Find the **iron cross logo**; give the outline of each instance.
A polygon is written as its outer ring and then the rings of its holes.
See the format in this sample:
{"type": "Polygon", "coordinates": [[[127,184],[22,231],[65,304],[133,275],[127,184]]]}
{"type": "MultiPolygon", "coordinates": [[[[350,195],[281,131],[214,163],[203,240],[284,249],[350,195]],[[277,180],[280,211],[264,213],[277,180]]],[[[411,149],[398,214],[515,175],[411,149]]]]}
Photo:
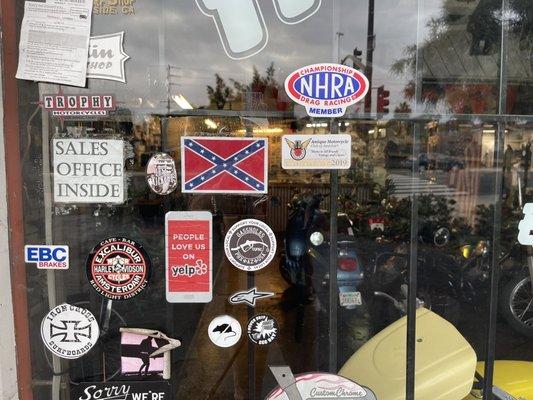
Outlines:
{"type": "Polygon", "coordinates": [[[76,306],[64,303],[54,308],[43,318],[41,325],[41,333],[42,339],[48,350],[59,357],[69,359],[76,359],[81,357],[90,351],[97,341],[99,337],[99,327],[95,317],[90,311],[76,306]]]}
{"type": "Polygon", "coordinates": [[[61,343],[81,343],[83,338],[91,339],[91,325],[87,324],[83,326],[79,326],[83,323],[81,320],[76,320],[68,321],[62,320],[64,321],[59,321],[59,325],[50,324],[50,338],[58,338],[61,343]]]}
{"type": "Polygon", "coordinates": [[[285,138],[286,141],[288,145],[291,149],[290,154],[293,159],[298,161],[304,159],[306,155],[306,150],[312,140],[311,138],[304,141],[298,140],[292,141],[287,138],[285,138]]]}

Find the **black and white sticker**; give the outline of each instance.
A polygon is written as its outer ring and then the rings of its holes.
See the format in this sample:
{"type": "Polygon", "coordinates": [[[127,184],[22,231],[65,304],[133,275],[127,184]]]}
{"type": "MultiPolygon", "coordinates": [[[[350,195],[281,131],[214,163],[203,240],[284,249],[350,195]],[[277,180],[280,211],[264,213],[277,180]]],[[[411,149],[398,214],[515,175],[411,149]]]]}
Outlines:
{"type": "Polygon", "coordinates": [[[163,153],[157,153],[149,160],[147,167],[147,182],[152,191],[160,195],[167,195],[173,192],[176,188],[178,183],[175,163],[170,155],[163,153]]]}
{"type": "Polygon", "coordinates": [[[253,288],[246,291],[242,291],[234,293],[229,299],[229,302],[234,305],[241,304],[247,304],[248,306],[255,307],[257,300],[265,298],[274,296],[276,294],[272,292],[264,292],[258,291],[256,287],[253,288]]]}
{"type": "Polygon", "coordinates": [[[226,256],[233,265],[242,270],[247,271],[257,271],[269,265],[276,253],[276,247],[277,247],[275,235],[271,228],[263,222],[255,219],[246,219],[236,223],[230,228],[225,237],[224,247],[226,256]]]}
{"type": "Polygon", "coordinates": [[[226,315],[221,315],[212,320],[208,328],[208,335],[212,342],[217,346],[226,348],[235,345],[240,339],[242,335],[242,329],[240,323],[233,317],[226,315]]]}
{"type": "Polygon", "coordinates": [[[115,381],[103,383],[82,383],[71,387],[72,391],[71,400],[170,400],[172,395],[172,388],[170,382],[164,381],[123,382],[115,381]]]}
{"type": "Polygon", "coordinates": [[[76,306],[64,303],[52,309],[43,319],[41,325],[41,333],[42,339],[47,348],[54,354],[59,357],[67,359],[77,359],[87,354],[96,343],[99,337],[99,327],[95,317],[90,311],[76,306]]]}
{"type": "Polygon", "coordinates": [[[279,327],[277,322],[274,317],[268,314],[259,314],[255,316],[248,322],[247,331],[249,338],[253,343],[260,345],[266,345],[271,343],[277,339],[279,331],[279,327]]]}
{"type": "Polygon", "coordinates": [[[89,282],[94,289],[101,295],[112,300],[123,300],[131,298],[142,292],[148,284],[151,274],[151,262],[148,254],[140,244],[130,239],[121,237],[113,237],[103,241],[93,248],[87,260],[86,271],[89,282]]]}

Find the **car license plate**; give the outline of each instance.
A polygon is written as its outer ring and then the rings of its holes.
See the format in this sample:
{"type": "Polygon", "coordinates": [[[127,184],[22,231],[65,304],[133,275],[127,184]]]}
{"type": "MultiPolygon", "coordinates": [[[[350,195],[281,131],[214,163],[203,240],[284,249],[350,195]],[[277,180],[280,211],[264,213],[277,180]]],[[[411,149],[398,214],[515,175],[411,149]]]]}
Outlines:
{"type": "Polygon", "coordinates": [[[342,306],[353,306],[362,305],[362,302],[361,293],[357,291],[358,292],[349,292],[339,293],[339,298],[341,307],[342,306]]]}

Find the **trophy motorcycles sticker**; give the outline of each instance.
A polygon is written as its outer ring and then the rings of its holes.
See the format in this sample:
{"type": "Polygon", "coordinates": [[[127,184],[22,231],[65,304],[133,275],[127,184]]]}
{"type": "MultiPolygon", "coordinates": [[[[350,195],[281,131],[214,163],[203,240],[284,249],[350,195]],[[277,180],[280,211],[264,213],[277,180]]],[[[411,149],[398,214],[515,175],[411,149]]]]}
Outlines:
{"type": "Polygon", "coordinates": [[[166,214],[165,234],[166,252],[166,297],[168,302],[175,303],[206,303],[212,301],[212,213],[205,211],[198,212],[170,212],[166,214]]]}
{"type": "Polygon", "coordinates": [[[275,235],[271,228],[261,221],[253,219],[246,219],[236,223],[230,228],[225,237],[224,246],[226,256],[231,263],[238,268],[245,271],[257,271],[269,265],[275,255],[277,246],[275,235]]]}
{"type": "Polygon", "coordinates": [[[334,135],[284,135],[281,142],[282,152],[282,165],[283,169],[329,169],[334,170],[345,169],[349,169],[351,165],[351,136],[347,134],[336,134],[334,135]]]}
{"type": "Polygon", "coordinates": [[[64,117],[78,117],[107,116],[110,111],[114,111],[116,107],[113,95],[65,95],[57,94],[55,95],[44,95],[42,103],[45,110],[51,112],[52,116],[64,117]]]}
{"type": "Polygon", "coordinates": [[[25,263],[35,263],[38,269],[64,270],[69,268],[69,250],[68,246],[26,245],[24,249],[25,255],[25,263]]]}
{"type": "Polygon", "coordinates": [[[54,354],[59,357],[67,359],[76,359],[81,357],[88,353],[98,340],[99,336],[99,327],[95,317],[90,311],[76,306],[64,303],[58,306],[49,311],[42,321],[41,326],[41,333],[42,339],[47,348],[54,354]]]}
{"type": "Polygon", "coordinates": [[[94,289],[101,295],[112,300],[125,300],[134,297],[143,291],[147,285],[149,281],[151,273],[151,262],[147,253],[141,245],[130,239],[126,238],[109,238],[97,244],[91,252],[87,260],[86,271],[89,282],[94,289]]]}
{"type": "Polygon", "coordinates": [[[344,65],[327,63],[310,65],[300,68],[287,77],[285,83],[285,89],[288,96],[297,103],[305,107],[308,115],[314,117],[340,117],[345,114],[347,107],[352,106],[364,98],[369,89],[368,79],[358,70],[344,65]]]}
{"type": "Polygon", "coordinates": [[[114,382],[96,383],[83,383],[71,386],[72,391],[71,400],[171,400],[172,391],[170,382],[161,381],[126,382],[112,381],[114,382]]]}

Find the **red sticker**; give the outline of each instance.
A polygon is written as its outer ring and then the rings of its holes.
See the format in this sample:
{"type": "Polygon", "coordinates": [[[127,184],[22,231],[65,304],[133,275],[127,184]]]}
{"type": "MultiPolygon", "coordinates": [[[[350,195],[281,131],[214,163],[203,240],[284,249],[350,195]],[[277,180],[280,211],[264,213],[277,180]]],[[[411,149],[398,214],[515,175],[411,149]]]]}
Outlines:
{"type": "Polygon", "coordinates": [[[166,293],[167,301],[174,303],[200,303],[212,301],[212,216],[210,212],[169,212],[166,217],[166,293]]]}
{"type": "Polygon", "coordinates": [[[123,300],[131,298],[142,292],[147,285],[149,281],[151,273],[151,264],[149,256],[140,244],[128,238],[110,238],[101,242],[92,250],[87,260],[87,276],[92,287],[101,295],[112,300],[123,300]]]}

